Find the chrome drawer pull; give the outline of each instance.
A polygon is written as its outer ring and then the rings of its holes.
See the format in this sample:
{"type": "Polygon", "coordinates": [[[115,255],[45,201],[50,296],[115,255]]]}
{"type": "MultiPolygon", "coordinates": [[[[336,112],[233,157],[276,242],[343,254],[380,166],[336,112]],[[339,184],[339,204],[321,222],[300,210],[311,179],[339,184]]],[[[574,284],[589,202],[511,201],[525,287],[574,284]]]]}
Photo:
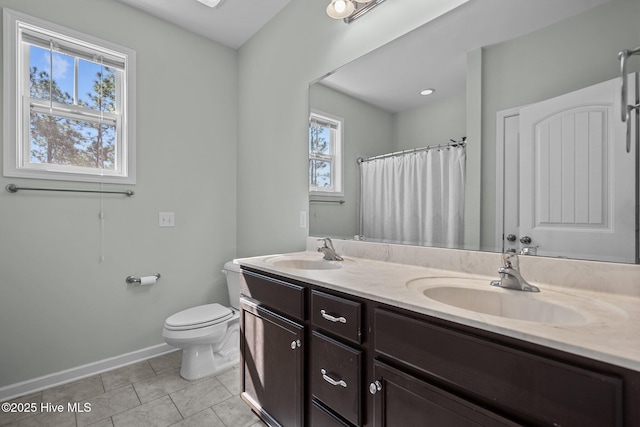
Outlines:
{"type": "Polygon", "coordinates": [[[342,316],[338,317],[333,316],[330,314],[328,314],[324,309],[320,311],[320,312],[323,318],[327,320],[335,323],[339,322],[340,323],[346,324],[347,322],[346,318],[342,316]]]}
{"type": "Polygon", "coordinates": [[[322,378],[330,384],[334,386],[338,386],[338,385],[346,388],[347,384],[344,380],[340,379],[341,380],[335,380],[328,375],[326,370],[324,368],[322,369],[321,370],[322,378]]]}

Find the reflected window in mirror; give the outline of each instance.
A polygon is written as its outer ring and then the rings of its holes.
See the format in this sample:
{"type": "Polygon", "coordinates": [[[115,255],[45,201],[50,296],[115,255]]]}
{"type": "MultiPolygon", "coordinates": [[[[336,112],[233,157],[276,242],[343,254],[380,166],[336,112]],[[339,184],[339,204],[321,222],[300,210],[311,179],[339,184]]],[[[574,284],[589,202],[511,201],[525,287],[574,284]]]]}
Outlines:
{"type": "Polygon", "coordinates": [[[344,119],[324,112],[312,111],[309,122],[309,190],[311,195],[328,196],[343,196],[342,176],[343,134],[344,119]]]}

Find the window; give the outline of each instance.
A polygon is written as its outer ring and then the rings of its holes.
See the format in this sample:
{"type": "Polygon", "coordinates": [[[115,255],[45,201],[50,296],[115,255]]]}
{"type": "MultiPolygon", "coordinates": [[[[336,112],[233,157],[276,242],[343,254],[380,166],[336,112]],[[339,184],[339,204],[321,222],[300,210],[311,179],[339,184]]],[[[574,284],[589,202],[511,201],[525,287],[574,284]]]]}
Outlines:
{"type": "Polygon", "coordinates": [[[135,51],[4,8],[4,165],[3,172],[5,176],[96,182],[135,183],[135,51]]]}
{"type": "Polygon", "coordinates": [[[316,195],[343,196],[342,179],[342,150],[343,128],[343,119],[325,113],[315,112],[311,113],[309,124],[309,192],[316,195]]]}

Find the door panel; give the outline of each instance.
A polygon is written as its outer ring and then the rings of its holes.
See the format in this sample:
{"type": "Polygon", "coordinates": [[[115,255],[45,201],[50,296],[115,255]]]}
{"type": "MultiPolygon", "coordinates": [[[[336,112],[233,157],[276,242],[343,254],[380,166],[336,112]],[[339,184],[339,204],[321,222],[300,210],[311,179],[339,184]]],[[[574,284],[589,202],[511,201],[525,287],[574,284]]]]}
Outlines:
{"type": "Polygon", "coordinates": [[[520,108],[520,236],[531,236],[532,242],[527,246],[537,246],[537,253],[541,255],[623,262],[635,262],[635,225],[632,221],[635,203],[635,187],[633,181],[635,166],[635,152],[626,154],[625,139],[626,125],[619,120],[620,99],[619,78],[520,108]]]}

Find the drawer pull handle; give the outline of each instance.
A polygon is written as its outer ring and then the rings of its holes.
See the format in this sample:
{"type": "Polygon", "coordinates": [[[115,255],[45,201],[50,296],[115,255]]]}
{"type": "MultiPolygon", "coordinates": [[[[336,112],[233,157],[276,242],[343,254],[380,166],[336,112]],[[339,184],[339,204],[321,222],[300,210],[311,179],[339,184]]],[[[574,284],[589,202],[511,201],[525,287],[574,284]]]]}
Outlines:
{"type": "Polygon", "coordinates": [[[290,345],[291,345],[291,349],[294,350],[297,348],[301,347],[301,341],[299,340],[296,340],[292,341],[290,345]]]}
{"type": "Polygon", "coordinates": [[[347,322],[346,318],[342,316],[338,317],[336,317],[328,313],[323,309],[320,312],[323,318],[329,321],[336,323],[341,323],[346,324],[347,322]]]}
{"type": "Polygon", "coordinates": [[[338,385],[346,388],[347,384],[344,380],[340,379],[341,380],[336,380],[332,378],[328,375],[326,370],[324,369],[325,368],[321,369],[322,378],[330,384],[334,386],[338,386],[338,385]]]}

